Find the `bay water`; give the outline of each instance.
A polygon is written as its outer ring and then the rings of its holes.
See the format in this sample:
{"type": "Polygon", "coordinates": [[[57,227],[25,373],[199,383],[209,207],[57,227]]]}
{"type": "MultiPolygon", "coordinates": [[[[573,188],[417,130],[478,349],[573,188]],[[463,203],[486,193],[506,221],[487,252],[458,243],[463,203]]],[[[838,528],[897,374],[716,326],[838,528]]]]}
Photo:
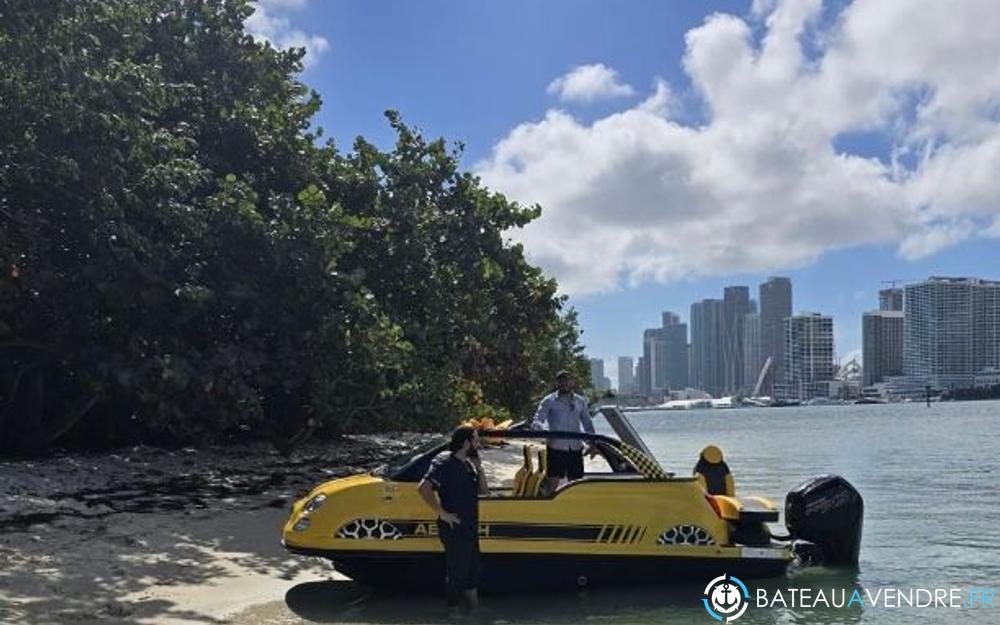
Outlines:
{"type": "MultiPolygon", "coordinates": [[[[996,607],[947,608],[890,607],[854,604],[848,608],[756,607],[756,589],[766,589],[770,598],[777,589],[790,604],[790,588],[808,588],[813,593],[877,593],[880,589],[959,588],[965,601],[970,588],[1000,588],[1000,402],[948,402],[931,404],[858,405],[630,413],[629,417],[665,469],[689,475],[701,449],[709,443],[720,446],[733,473],[738,495],[760,494],[774,499],[782,508],[785,493],[810,476],[831,472],[845,477],[862,493],[865,503],[864,534],[859,567],[848,570],[817,567],[791,570],[784,578],[748,581],[752,601],[739,624],[830,623],[1000,623],[1000,598],[993,599],[996,607]]],[[[587,591],[552,595],[485,597],[480,613],[456,620],[495,625],[526,623],[661,625],[679,623],[716,623],[701,604],[707,579],[677,586],[587,591]]],[[[342,604],[317,586],[315,601],[298,602],[307,611],[294,610],[308,622],[424,623],[457,621],[442,608],[438,597],[370,596],[342,604]]],[[[290,595],[289,606],[295,609],[296,598],[290,595]]]]}

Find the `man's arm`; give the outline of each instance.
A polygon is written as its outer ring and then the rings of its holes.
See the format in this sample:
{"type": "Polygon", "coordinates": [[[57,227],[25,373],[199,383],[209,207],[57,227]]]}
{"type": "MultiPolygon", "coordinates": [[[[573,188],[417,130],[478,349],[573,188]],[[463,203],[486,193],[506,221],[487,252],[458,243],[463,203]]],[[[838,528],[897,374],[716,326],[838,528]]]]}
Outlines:
{"type": "Polygon", "coordinates": [[[530,429],[535,430],[539,430],[543,429],[543,423],[548,422],[548,414],[550,407],[550,400],[549,396],[545,396],[540,402],[535,414],[530,423],[530,429]]]}
{"type": "Polygon", "coordinates": [[[461,521],[458,516],[445,510],[441,505],[439,500],[434,491],[434,485],[427,479],[423,479],[418,486],[418,492],[421,497],[440,519],[453,526],[461,521]]]}
{"type": "MultiPolygon", "coordinates": [[[[587,433],[596,434],[593,422],[586,399],[580,396],[581,410],[580,421],[583,428],[587,433]]],[[[586,443],[586,448],[585,452],[587,456],[591,458],[600,454],[592,440],[586,443]]]]}
{"type": "Polygon", "coordinates": [[[595,430],[593,422],[586,399],[581,397],[580,399],[581,405],[581,411],[580,420],[583,427],[586,432],[591,434],[595,434],[595,430]]]}

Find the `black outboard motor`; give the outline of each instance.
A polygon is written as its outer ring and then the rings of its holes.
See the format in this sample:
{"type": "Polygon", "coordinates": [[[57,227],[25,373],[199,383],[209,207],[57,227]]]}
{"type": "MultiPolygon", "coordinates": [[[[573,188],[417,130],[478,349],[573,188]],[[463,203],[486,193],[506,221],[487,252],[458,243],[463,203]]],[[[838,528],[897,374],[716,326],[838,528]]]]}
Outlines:
{"type": "Polygon", "coordinates": [[[832,475],[824,475],[808,479],[786,495],[785,522],[791,536],[814,544],[821,551],[823,563],[831,565],[854,565],[858,563],[863,524],[863,500],[859,492],[843,477],[832,475]]]}

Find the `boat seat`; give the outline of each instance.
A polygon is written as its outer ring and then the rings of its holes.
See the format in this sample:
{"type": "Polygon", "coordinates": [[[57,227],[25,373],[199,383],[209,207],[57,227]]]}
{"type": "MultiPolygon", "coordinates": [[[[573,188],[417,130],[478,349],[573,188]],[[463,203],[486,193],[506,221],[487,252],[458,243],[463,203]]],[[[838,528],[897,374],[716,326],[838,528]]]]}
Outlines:
{"type": "Polygon", "coordinates": [[[739,525],[758,523],[769,523],[778,522],[779,512],[774,502],[762,497],[752,497],[738,498],[733,496],[719,495],[713,495],[712,498],[721,518],[739,525]]]}
{"type": "Polygon", "coordinates": [[[725,463],[721,449],[713,445],[709,445],[702,450],[698,461],[694,469],[694,474],[708,494],[716,495],[735,496],[734,479],[727,464],[725,463]]]}
{"type": "Polygon", "coordinates": [[[534,470],[529,445],[524,445],[522,449],[523,455],[523,465],[515,472],[512,494],[513,497],[524,497],[527,489],[527,484],[534,470]]]}
{"type": "Polygon", "coordinates": [[[524,497],[539,497],[541,494],[541,488],[547,476],[547,457],[544,449],[538,449],[538,469],[530,475],[527,482],[524,497]]]}

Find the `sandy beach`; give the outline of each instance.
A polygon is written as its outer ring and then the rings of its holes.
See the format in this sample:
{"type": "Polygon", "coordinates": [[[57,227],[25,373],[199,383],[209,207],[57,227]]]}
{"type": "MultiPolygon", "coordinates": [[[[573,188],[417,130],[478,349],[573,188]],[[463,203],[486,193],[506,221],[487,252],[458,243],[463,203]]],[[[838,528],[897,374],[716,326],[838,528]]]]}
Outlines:
{"type": "Polygon", "coordinates": [[[422,437],[406,435],[389,438],[354,437],[328,445],[313,445],[285,459],[262,444],[221,449],[168,451],[143,447],[102,455],[64,455],[46,460],[0,462],[0,622],[7,624],[93,623],[112,624],[249,623],[296,623],[304,620],[293,608],[309,613],[312,595],[323,594],[323,608],[348,605],[365,591],[336,574],[324,560],[287,555],[280,544],[280,531],[292,502],[321,480],[377,468],[384,460],[414,445],[422,437]]]}

